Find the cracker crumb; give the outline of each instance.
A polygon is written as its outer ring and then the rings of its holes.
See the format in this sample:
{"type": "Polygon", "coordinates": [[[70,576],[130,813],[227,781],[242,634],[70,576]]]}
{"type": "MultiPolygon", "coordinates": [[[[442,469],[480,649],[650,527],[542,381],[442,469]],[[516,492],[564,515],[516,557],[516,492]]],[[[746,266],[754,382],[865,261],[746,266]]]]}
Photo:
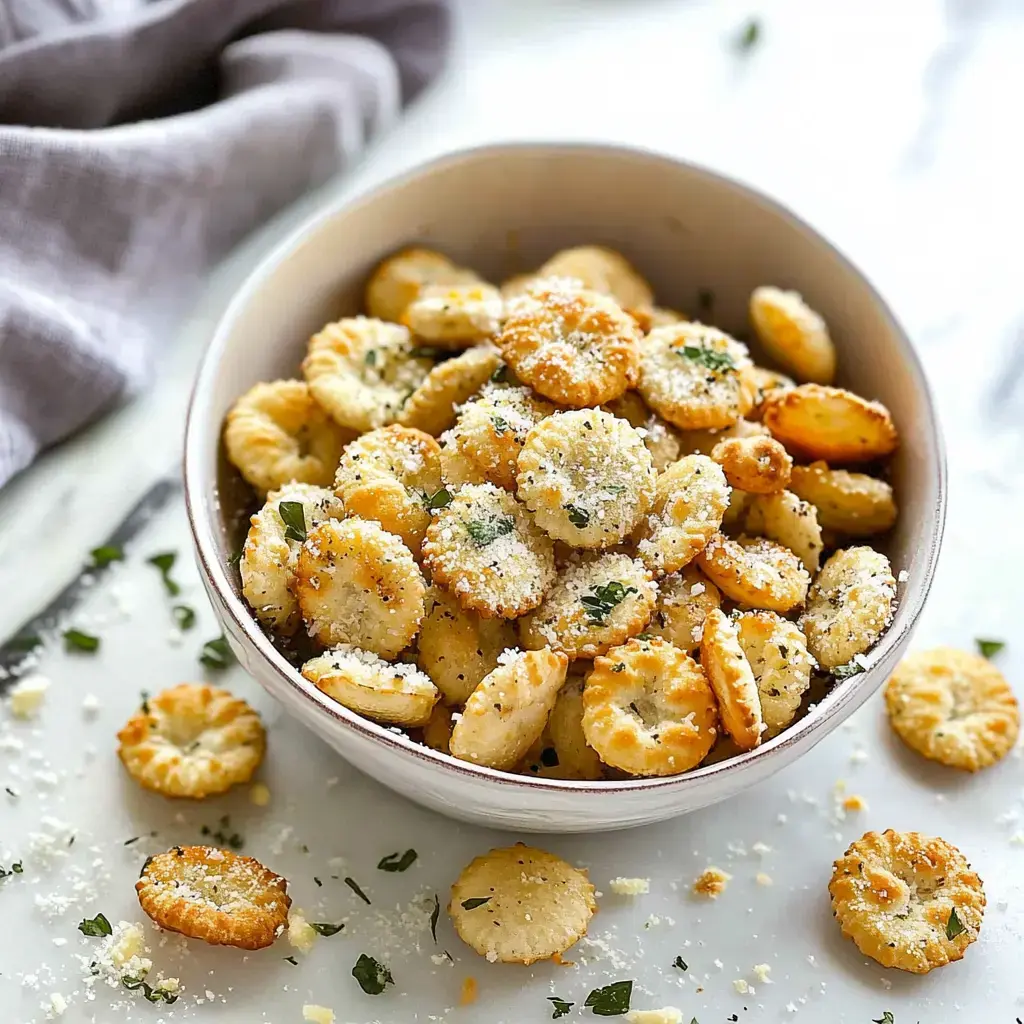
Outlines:
{"type": "Polygon", "coordinates": [[[609,886],[613,892],[619,895],[630,896],[645,894],[649,893],[650,889],[650,879],[646,878],[637,878],[617,877],[610,880],[609,886]]]}
{"type": "Polygon", "coordinates": [[[866,811],[868,807],[867,801],[862,797],[855,794],[851,794],[845,798],[842,805],[844,810],[850,812],[855,812],[866,811]]]}
{"type": "Polygon", "coordinates": [[[460,1005],[464,1006],[472,1004],[477,1000],[479,993],[478,984],[475,978],[471,976],[467,976],[462,980],[460,995],[460,1005]]]}
{"type": "Polygon", "coordinates": [[[769,964],[764,963],[753,965],[752,972],[761,984],[771,984],[769,976],[772,967],[769,964]]]}
{"type": "Polygon", "coordinates": [[[251,803],[259,807],[264,807],[268,806],[271,800],[271,791],[264,783],[258,782],[251,786],[249,793],[249,798],[251,803]]]}
{"type": "Polygon", "coordinates": [[[312,1024],[334,1024],[335,1020],[335,1015],[332,1009],[316,1004],[306,1004],[302,1006],[303,1020],[312,1024]]]}
{"type": "Polygon", "coordinates": [[[714,899],[724,892],[732,876],[718,867],[710,866],[693,883],[692,891],[696,894],[714,899]]]}
{"type": "Polygon", "coordinates": [[[771,876],[764,872],[760,872],[755,875],[755,880],[758,885],[767,887],[773,885],[773,880],[771,876]]]}

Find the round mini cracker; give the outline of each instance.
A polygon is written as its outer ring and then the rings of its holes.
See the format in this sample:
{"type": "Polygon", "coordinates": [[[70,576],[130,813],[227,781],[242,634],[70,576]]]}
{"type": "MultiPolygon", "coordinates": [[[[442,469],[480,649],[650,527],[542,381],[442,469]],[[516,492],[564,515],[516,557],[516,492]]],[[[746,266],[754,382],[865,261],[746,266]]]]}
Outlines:
{"type": "Polygon", "coordinates": [[[465,404],[459,411],[455,425],[442,435],[441,467],[444,480],[449,485],[492,483],[509,491],[515,491],[519,455],[530,431],[547,416],[554,412],[554,406],[533,394],[528,388],[487,383],[476,399],[465,404]]]}
{"type": "Polygon", "coordinates": [[[333,421],[315,399],[308,385],[299,380],[279,380],[255,385],[234,403],[225,420],[224,441],[227,457],[252,487],[262,495],[293,482],[300,482],[320,486],[328,485],[344,445],[353,435],[333,421]]]}
{"type": "Polygon", "coordinates": [[[424,286],[402,315],[401,322],[419,338],[435,346],[455,348],[465,348],[493,335],[500,326],[504,308],[501,293],[494,286],[481,282],[468,284],[424,286]]]}
{"type": "Polygon", "coordinates": [[[657,575],[675,572],[691,562],[704,548],[719,529],[728,506],[730,491],[722,469],[706,455],[688,455],[676,462],[657,478],[655,502],[650,513],[640,524],[637,533],[637,554],[647,567],[657,575]]]}
{"type": "Polygon", "coordinates": [[[462,705],[482,679],[497,666],[499,654],[504,650],[516,645],[516,630],[510,622],[497,618],[483,618],[474,612],[464,609],[454,595],[435,585],[427,593],[427,612],[422,622],[417,642],[417,663],[441,691],[443,700],[450,705],[462,705]]]}
{"type": "Polygon", "coordinates": [[[730,485],[751,493],[770,494],[782,491],[788,485],[794,461],[779,442],[767,436],[755,436],[746,438],[728,438],[719,442],[711,452],[712,459],[721,466],[730,485]]]}
{"type": "Polygon", "coordinates": [[[384,259],[375,269],[366,285],[365,302],[369,316],[396,323],[400,322],[407,309],[425,287],[440,285],[448,286],[479,283],[479,279],[474,272],[458,266],[441,253],[421,247],[412,247],[400,251],[384,259]]]}
{"type": "Polygon", "coordinates": [[[415,428],[437,437],[454,425],[457,418],[457,408],[480,391],[502,364],[500,355],[493,345],[485,344],[472,347],[454,357],[435,364],[424,380],[407,400],[398,418],[402,425],[415,428]]]}
{"type": "Polygon", "coordinates": [[[302,370],[313,396],[337,423],[357,431],[367,431],[394,422],[399,416],[407,397],[422,384],[433,365],[431,360],[415,354],[412,338],[406,327],[366,317],[354,317],[327,324],[310,339],[302,370]]]}
{"type": "Polygon", "coordinates": [[[832,383],[836,366],[836,351],[824,320],[794,291],[786,291],[770,286],[762,286],[755,289],[751,295],[749,306],[750,318],[758,339],[768,355],[801,380],[827,385],[832,383]]]}
{"type": "Polygon", "coordinates": [[[285,930],[291,900],[287,893],[288,882],[253,858],[208,846],[174,846],[169,851],[147,858],[135,887],[141,908],[158,927],[213,944],[253,950],[268,947],[285,930]]]}
{"type": "Polygon", "coordinates": [[[650,454],[638,432],[625,421],[597,408],[554,414],[536,425],[529,433],[518,457],[518,496],[534,514],[534,522],[554,538],[577,548],[607,548],[624,540],[654,502],[657,476],[650,454]]]}
{"type": "Polygon", "coordinates": [[[655,611],[646,631],[661,637],[685,652],[691,653],[699,647],[703,631],[704,622],[709,612],[720,607],[721,595],[719,589],[691,563],[678,572],[667,575],[658,581],[658,600],[655,611]]]}
{"type": "Polygon", "coordinates": [[[650,410],[637,391],[628,391],[604,406],[605,411],[626,421],[638,431],[651,455],[654,468],[660,473],[673,463],[678,460],[682,453],[678,434],[675,429],[650,410]]]}
{"type": "Polygon", "coordinates": [[[716,609],[709,612],[704,623],[701,645],[701,664],[717,700],[722,727],[733,739],[741,751],[749,750],[760,745],[763,723],[759,692],[753,672],[738,638],[735,624],[721,611],[716,609]]]}
{"type": "Polygon", "coordinates": [[[452,887],[448,910],[457,933],[464,942],[489,961],[527,965],[562,954],[583,936],[596,909],[595,891],[585,871],[573,867],[559,857],[541,850],[518,844],[512,847],[495,849],[475,859],[465,867],[452,887]]]}
{"type": "Polygon", "coordinates": [[[756,682],[765,730],[763,737],[770,738],[778,734],[794,720],[804,695],[810,684],[815,662],[807,650],[806,639],[796,624],[770,611],[753,611],[736,616],[734,622],[739,642],[756,682]]]}
{"type": "Polygon", "coordinates": [[[324,693],[347,708],[376,721],[408,727],[426,725],[440,693],[429,677],[414,665],[403,663],[388,663],[373,653],[344,643],[308,661],[302,667],[302,675],[324,693]]]}
{"type": "Polygon", "coordinates": [[[594,406],[614,399],[636,383],[639,354],[638,344],[641,336],[634,320],[607,296],[578,287],[564,280],[547,279],[539,282],[524,295],[509,304],[505,321],[495,340],[505,359],[518,377],[547,399],[576,408],[594,406]]]}
{"type": "Polygon", "coordinates": [[[766,397],[778,390],[784,390],[796,387],[796,382],[791,378],[780,372],[756,365],[749,369],[749,374],[756,388],[756,403],[753,409],[746,415],[753,420],[760,420],[763,413],[763,404],[766,397]]]}
{"type": "Polygon", "coordinates": [[[808,594],[809,575],[792,551],[764,538],[741,537],[734,541],[718,532],[697,557],[698,565],[726,596],[746,608],[764,608],[784,614],[802,605],[808,594]]]}
{"type": "Polygon", "coordinates": [[[901,661],[886,686],[885,697],[890,724],[899,737],[911,748],[927,758],[951,767],[973,772],[991,766],[1003,758],[1015,745],[1019,734],[1020,718],[1018,703],[1004,675],[985,658],[949,647],[940,647],[910,654],[901,661]]]}
{"type": "Polygon", "coordinates": [[[542,777],[593,781],[603,777],[601,759],[587,742],[582,725],[584,675],[577,673],[569,674],[558,696],[541,739],[540,764],[528,766],[531,773],[542,777]]]}
{"type": "Polygon", "coordinates": [[[624,308],[647,308],[653,306],[654,296],[650,286],[622,254],[606,247],[587,245],[558,251],[537,272],[538,277],[570,278],[578,280],[588,289],[609,295],[624,308]]]}
{"type": "Polygon", "coordinates": [[[818,521],[823,528],[851,537],[866,537],[885,532],[895,524],[898,514],[892,487],[888,483],[865,474],[830,468],[826,462],[817,461],[807,466],[794,466],[788,489],[816,507],[818,521]]]}
{"type": "Polygon", "coordinates": [[[808,648],[823,670],[829,671],[851,662],[853,658],[868,651],[879,639],[892,620],[895,605],[896,583],[887,557],[866,545],[838,550],[825,562],[808,593],[806,607],[799,621],[808,643],[808,648]]]}
{"type": "Polygon", "coordinates": [[[425,582],[409,548],[396,536],[385,531],[378,523],[351,517],[343,521],[327,520],[309,532],[297,559],[294,589],[303,618],[310,633],[324,648],[349,643],[385,657],[394,657],[413,641],[424,613],[425,582]]]}
{"type": "Polygon", "coordinates": [[[596,751],[604,763],[636,776],[659,776],[679,774],[698,765],[709,752],[717,736],[717,702],[702,668],[682,651],[660,638],[635,639],[595,659],[593,671],[587,676],[583,696],[583,728],[588,744],[596,751]]]}
{"type": "Polygon", "coordinates": [[[422,550],[423,560],[435,581],[453,593],[463,607],[486,617],[515,618],[537,607],[555,577],[554,554],[551,539],[534,525],[526,509],[503,489],[489,484],[463,486],[447,507],[440,510],[428,529],[422,550]]]}
{"type": "Polygon", "coordinates": [[[563,653],[543,648],[536,651],[509,650],[500,655],[498,666],[482,679],[467,700],[463,711],[453,727],[450,743],[450,753],[460,760],[497,769],[511,770],[521,761],[531,746],[541,735],[565,678],[568,660],[563,653]]]}
{"type": "Polygon", "coordinates": [[[595,657],[642,631],[650,618],[655,606],[658,590],[644,565],[626,554],[610,552],[570,563],[559,575],[538,608],[520,620],[519,626],[523,644],[529,650],[546,646],[562,651],[571,659],[595,657]]]}
{"type": "Polygon", "coordinates": [[[200,799],[227,792],[232,786],[250,781],[263,759],[266,743],[265,731],[258,714],[244,701],[225,690],[198,683],[182,683],[145,699],[140,708],[118,733],[118,756],[133,779],[145,788],[169,797],[200,799]]]}
{"type": "Polygon", "coordinates": [[[412,552],[418,554],[430,517],[426,502],[441,489],[440,447],[435,439],[422,431],[397,425],[391,425],[368,432],[349,444],[342,455],[335,477],[335,492],[343,501],[348,515],[379,523],[385,531],[397,535],[412,552]]]}
{"type": "Polygon", "coordinates": [[[648,405],[667,421],[687,430],[726,428],[734,424],[753,408],[757,390],[745,371],[752,365],[745,346],[718,329],[694,322],[684,322],[655,329],[643,339],[640,349],[640,368],[637,388],[648,405]]]}
{"type": "Polygon", "coordinates": [[[262,509],[250,518],[250,526],[239,563],[243,595],[260,622],[283,635],[291,635],[298,628],[301,618],[292,587],[301,540],[294,530],[289,528],[282,518],[280,507],[282,503],[298,503],[302,509],[304,531],[311,529],[327,518],[343,518],[344,504],[329,490],[309,484],[291,483],[267,495],[267,500],[262,509]]]}
{"type": "Polygon", "coordinates": [[[813,384],[805,384],[793,389],[774,392],[764,400],[762,423],[794,455],[806,460],[824,460],[830,463],[868,462],[891,454],[898,445],[898,434],[889,410],[879,402],[872,402],[844,389],[813,384]]]}
{"type": "Polygon", "coordinates": [[[719,443],[725,440],[764,437],[770,437],[769,431],[761,424],[748,419],[741,419],[731,426],[714,430],[677,430],[681,454],[701,454],[710,456],[719,443]]]}
{"type": "Polygon", "coordinates": [[[853,940],[860,952],[886,967],[922,974],[962,958],[967,947],[979,937],[986,901],[982,883],[958,849],[944,840],[913,832],[899,833],[890,829],[883,833],[869,832],[851,844],[845,854],[835,862],[829,886],[833,912],[845,936],[853,940]]]}
{"type": "Polygon", "coordinates": [[[746,505],[743,515],[743,528],[746,533],[756,536],[762,536],[781,545],[796,554],[812,577],[818,570],[824,542],[815,507],[786,489],[777,493],[753,495],[746,505]]]}

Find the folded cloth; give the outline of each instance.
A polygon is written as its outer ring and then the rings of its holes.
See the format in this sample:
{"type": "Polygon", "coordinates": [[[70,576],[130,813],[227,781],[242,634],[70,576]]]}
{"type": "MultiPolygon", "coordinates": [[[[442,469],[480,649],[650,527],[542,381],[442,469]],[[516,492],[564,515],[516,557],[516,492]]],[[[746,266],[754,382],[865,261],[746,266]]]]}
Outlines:
{"type": "Polygon", "coordinates": [[[31,461],[39,450],[64,438],[145,382],[158,347],[173,331],[174,314],[206,270],[249,230],[350,162],[442,68],[450,30],[447,0],[15,0],[0,0],[0,485],[31,461]]]}

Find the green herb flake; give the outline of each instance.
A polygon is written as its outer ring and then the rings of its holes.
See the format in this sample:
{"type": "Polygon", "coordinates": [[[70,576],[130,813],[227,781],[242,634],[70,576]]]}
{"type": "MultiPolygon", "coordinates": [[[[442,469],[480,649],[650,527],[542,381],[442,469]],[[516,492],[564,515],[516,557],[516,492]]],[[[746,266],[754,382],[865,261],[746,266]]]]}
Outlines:
{"type": "Polygon", "coordinates": [[[648,641],[654,639],[654,634],[647,632],[643,632],[636,635],[635,639],[642,641],[648,641]]]}
{"type": "Polygon", "coordinates": [[[872,1024],[895,1024],[894,1017],[891,1011],[886,1010],[883,1013],[882,1017],[878,1019],[873,1019],[872,1024]]]}
{"type": "Polygon", "coordinates": [[[168,1005],[175,1003],[178,998],[177,993],[169,992],[159,987],[151,987],[142,977],[130,976],[124,976],[121,980],[122,986],[131,991],[141,989],[146,1000],[152,1003],[164,1002],[168,1005]]]}
{"type": "Polygon", "coordinates": [[[330,937],[341,931],[344,927],[344,922],[336,924],[321,922],[309,922],[309,926],[318,934],[324,937],[330,937]]]}
{"type": "Polygon", "coordinates": [[[502,435],[511,430],[510,426],[506,420],[498,414],[491,417],[491,418],[494,429],[497,434],[502,435]]]}
{"type": "Polygon", "coordinates": [[[181,631],[186,631],[192,628],[196,621],[196,613],[192,608],[186,605],[176,605],[172,607],[172,615],[176,625],[181,631]]]}
{"type": "Polygon", "coordinates": [[[622,1015],[629,1011],[633,980],[628,980],[614,983],[603,987],[597,988],[590,992],[585,1001],[584,1006],[591,1008],[594,1014],[600,1016],[615,1016],[622,1015]]]}
{"type": "Polygon", "coordinates": [[[356,895],[368,905],[372,904],[370,900],[353,878],[346,876],[343,880],[356,895]]]}
{"type": "Polygon", "coordinates": [[[427,511],[431,511],[446,508],[451,504],[452,499],[452,495],[447,488],[443,487],[431,494],[424,493],[423,502],[427,511]]]}
{"type": "Polygon", "coordinates": [[[464,525],[472,540],[480,547],[488,546],[499,537],[510,534],[514,531],[515,525],[514,518],[507,516],[495,516],[488,520],[470,520],[464,525]]]}
{"type": "Polygon", "coordinates": [[[404,872],[414,863],[417,858],[417,853],[415,849],[408,849],[403,853],[395,852],[384,857],[379,861],[377,866],[379,870],[390,872],[404,872]]]}
{"type": "Polygon", "coordinates": [[[462,909],[468,910],[473,910],[490,902],[491,897],[485,897],[481,898],[470,898],[461,902],[462,909]]]}
{"type": "Polygon", "coordinates": [[[278,506],[278,512],[286,528],[285,533],[286,539],[304,542],[307,536],[307,530],[304,507],[300,501],[279,501],[278,506]]]}
{"type": "Polygon", "coordinates": [[[434,904],[430,918],[430,927],[433,940],[436,944],[437,942],[436,929],[439,918],[440,908],[439,899],[436,893],[434,895],[434,904]]]}
{"type": "Polygon", "coordinates": [[[624,671],[626,667],[624,663],[620,662],[616,663],[612,669],[613,673],[620,673],[624,671]]]}
{"type": "Polygon", "coordinates": [[[558,997],[547,997],[549,1001],[553,1003],[553,1010],[551,1019],[557,1019],[568,1014],[575,1004],[558,997]]]}
{"type": "Polygon", "coordinates": [[[990,659],[1003,650],[1006,645],[1005,641],[977,638],[975,641],[980,654],[985,658],[990,659]]]}
{"type": "Polygon", "coordinates": [[[298,962],[294,956],[288,956],[283,958],[284,961],[288,962],[294,966],[298,966],[298,962]]]}
{"type": "Polygon", "coordinates": [[[90,568],[102,568],[107,566],[113,562],[124,560],[124,553],[123,549],[120,545],[112,544],[105,544],[90,551],[91,561],[90,568]]]}
{"type": "Polygon", "coordinates": [[[685,971],[689,970],[688,964],[684,961],[682,957],[677,955],[673,961],[673,966],[681,970],[685,971]]]}
{"type": "Polygon", "coordinates": [[[18,793],[14,789],[9,786],[5,786],[5,791],[10,798],[14,799],[18,799],[18,793]]]}
{"type": "Polygon", "coordinates": [[[101,642],[99,637],[84,632],[75,628],[70,628],[63,633],[66,651],[80,651],[92,653],[97,652],[101,642]]]}
{"type": "Polygon", "coordinates": [[[180,585],[169,575],[176,561],[176,552],[165,552],[153,556],[147,559],[147,562],[157,568],[160,573],[165,589],[169,595],[174,596],[180,594],[180,585]]]}
{"type": "Polygon", "coordinates": [[[945,932],[947,939],[952,940],[967,930],[957,915],[955,906],[950,911],[950,915],[945,927],[945,932]]]}
{"type": "Polygon", "coordinates": [[[370,349],[365,353],[364,362],[366,366],[374,367],[376,365],[377,353],[375,349],[370,349]]]}
{"type": "Polygon", "coordinates": [[[507,365],[502,363],[491,373],[490,380],[493,383],[510,383],[509,369],[507,365]]]}
{"type": "Polygon", "coordinates": [[[92,919],[83,919],[77,926],[79,931],[84,935],[91,937],[104,937],[112,934],[112,928],[108,920],[103,913],[99,913],[92,919]]]}
{"type": "Polygon", "coordinates": [[[864,670],[863,666],[858,663],[852,661],[846,664],[838,666],[832,669],[832,675],[838,681],[845,680],[863,672],[864,670]]]}
{"type": "Polygon", "coordinates": [[[12,875],[22,874],[24,872],[22,861],[19,860],[11,865],[10,869],[6,869],[0,866],[0,881],[12,875]]]}
{"type": "Polygon", "coordinates": [[[222,670],[227,668],[236,661],[225,637],[221,636],[205,643],[200,653],[199,660],[205,666],[214,670],[222,670]]]}
{"type": "Polygon", "coordinates": [[[590,521],[590,513],[586,510],[575,504],[569,503],[562,507],[567,512],[570,523],[575,527],[579,529],[583,529],[587,527],[590,521]]]}
{"type": "Polygon", "coordinates": [[[580,601],[592,625],[605,625],[608,616],[613,610],[620,603],[630,594],[638,592],[636,587],[627,587],[619,581],[611,581],[605,584],[592,587],[589,593],[582,596],[580,601]]]}
{"type": "Polygon", "coordinates": [[[734,371],[736,367],[734,360],[728,352],[709,347],[687,345],[680,349],[676,349],[677,354],[715,373],[734,371]]]}
{"type": "Polygon", "coordinates": [[[752,50],[757,46],[761,39],[761,24],[759,19],[755,17],[751,17],[744,25],[736,37],[735,42],[736,49],[741,53],[745,53],[752,50]]]}
{"type": "Polygon", "coordinates": [[[352,970],[352,974],[366,994],[380,995],[388,984],[394,984],[393,978],[388,968],[373,958],[364,953],[358,958],[352,970]]]}

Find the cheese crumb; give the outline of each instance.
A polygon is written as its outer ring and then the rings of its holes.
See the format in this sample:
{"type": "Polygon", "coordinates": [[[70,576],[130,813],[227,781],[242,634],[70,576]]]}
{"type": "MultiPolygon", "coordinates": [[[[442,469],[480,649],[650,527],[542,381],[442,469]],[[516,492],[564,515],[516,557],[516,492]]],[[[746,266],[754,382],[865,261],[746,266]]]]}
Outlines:
{"type": "Polygon", "coordinates": [[[842,806],[845,811],[854,812],[866,811],[868,807],[867,801],[862,797],[856,794],[852,794],[844,799],[842,806]]]}
{"type": "Polygon", "coordinates": [[[682,1011],[675,1007],[664,1007],[659,1009],[641,1010],[631,1010],[625,1016],[625,1020],[630,1024],[682,1024],[683,1018],[682,1011]]]}
{"type": "Polygon", "coordinates": [[[609,885],[612,891],[619,895],[632,896],[649,893],[650,889],[650,879],[644,878],[637,878],[617,877],[610,880],[609,885]]]}
{"type": "Polygon", "coordinates": [[[61,993],[55,992],[50,994],[50,1007],[48,1014],[51,1018],[61,1016],[66,1010],[68,1006],[67,1002],[61,993]]]}
{"type": "Polygon", "coordinates": [[[302,909],[293,909],[289,915],[287,933],[287,939],[290,946],[298,950],[304,954],[308,954],[317,940],[317,933],[307,921],[302,909]]]}
{"type": "Polygon", "coordinates": [[[82,705],[82,710],[87,717],[93,717],[99,712],[101,705],[98,697],[93,694],[88,694],[83,698],[82,705]]]}
{"type": "Polygon", "coordinates": [[[732,984],[735,990],[739,994],[746,994],[753,991],[750,987],[745,979],[740,978],[733,980],[732,984]]]}
{"type": "Polygon", "coordinates": [[[769,886],[773,885],[773,879],[767,874],[763,872],[756,873],[755,879],[756,883],[761,886],[769,886]]]}
{"type": "Polygon", "coordinates": [[[335,1015],[332,1009],[320,1005],[312,1004],[305,1004],[302,1009],[303,1015],[303,1020],[312,1024],[334,1024],[335,1020],[335,1015]]]}
{"type": "Polygon", "coordinates": [[[752,972],[759,981],[764,984],[772,984],[768,976],[771,971],[771,966],[765,963],[753,965],[752,972]]]}
{"type": "Polygon", "coordinates": [[[763,857],[772,851],[772,847],[762,842],[758,841],[753,844],[751,848],[752,852],[761,857],[763,857]]]}
{"type": "Polygon", "coordinates": [[[23,678],[11,689],[8,699],[8,707],[13,716],[22,719],[30,719],[35,717],[43,702],[46,692],[51,684],[49,679],[40,675],[31,675],[23,678]]]}
{"type": "Polygon", "coordinates": [[[695,894],[715,899],[726,889],[728,882],[732,876],[718,867],[710,866],[694,881],[692,889],[695,894]]]}
{"type": "Polygon", "coordinates": [[[265,807],[269,805],[271,798],[271,791],[264,783],[258,782],[251,786],[249,793],[250,802],[255,805],[261,807],[265,807]]]}

